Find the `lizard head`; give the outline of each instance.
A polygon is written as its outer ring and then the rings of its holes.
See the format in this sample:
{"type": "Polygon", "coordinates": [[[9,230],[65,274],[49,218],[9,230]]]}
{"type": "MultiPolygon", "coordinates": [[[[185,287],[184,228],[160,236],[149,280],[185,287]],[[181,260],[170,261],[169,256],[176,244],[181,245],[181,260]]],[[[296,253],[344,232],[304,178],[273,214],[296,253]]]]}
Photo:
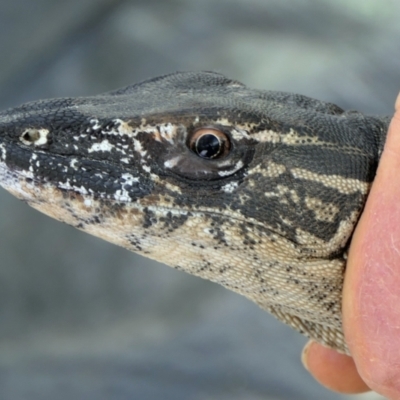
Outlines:
{"type": "Polygon", "coordinates": [[[345,113],[335,105],[292,94],[251,90],[240,83],[214,73],[178,73],[153,79],[116,91],[93,97],[48,100],[29,103],[0,114],[0,184],[13,194],[39,210],[57,219],[146,256],[221,284],[248,297],[300,331],[345,352],[341,330],[340,301],[346,247],[364,203],[377,163],[376,128],[379,124],[358,113],[345,113]]]}

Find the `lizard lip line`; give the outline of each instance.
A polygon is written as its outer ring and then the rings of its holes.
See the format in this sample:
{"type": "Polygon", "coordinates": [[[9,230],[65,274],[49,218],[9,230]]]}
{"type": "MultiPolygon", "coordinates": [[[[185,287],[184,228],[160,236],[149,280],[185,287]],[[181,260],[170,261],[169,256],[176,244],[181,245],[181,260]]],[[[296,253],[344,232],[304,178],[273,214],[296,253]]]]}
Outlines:
{"type": "MultiPolygon", "coordinates": [[[[102,201],[114,204],[126,204],[140,211],[144,211],[144,209],[154,212],[162,212],[166,213],[170,212],[176,215],[186,215],[190,214],[192,216],[200,217],[204,215],[219,217],[223,216],[225,218],[238,223],[251,224],[261,227],[272,234],[276,235],[288,242],[293,243],[281,233],[252,218],[241,218],[232,214],[232,210],[228,210],[225,212],[217,212],[206,209],[191,210],[183,208],[178,208],[162,206],[144,205],[140,204],[140,200],[128,202],[119,201],[111,198],[106,198],[91,196],[87,193],[83,194],[78,190],[72,188],[70,189],[61,188],[51,184],[51,182],[45,182],[41,181],[36,178],[28,178],[21,173],[21,171],[13,170],[14,175],[12,179],[18,180],[21,179],[28,179],[32,182],[38,183],[38,185],[47,185],[47,186],[64,193],[76,193],[82,196],[87,200],[102,201]]],[[[304,258],[318,260],[319,258],[308,255],[304,255],[304,258]]],[[[0,170],[8,171],[4,166],[4,162],[0,162],[0,170]]],[[[36,203],[37,201],[30,199],[21,199],[28,201],[32,204],[36,203]]],[[[300,254],[296,258],[303,258],[300,254]]]]}

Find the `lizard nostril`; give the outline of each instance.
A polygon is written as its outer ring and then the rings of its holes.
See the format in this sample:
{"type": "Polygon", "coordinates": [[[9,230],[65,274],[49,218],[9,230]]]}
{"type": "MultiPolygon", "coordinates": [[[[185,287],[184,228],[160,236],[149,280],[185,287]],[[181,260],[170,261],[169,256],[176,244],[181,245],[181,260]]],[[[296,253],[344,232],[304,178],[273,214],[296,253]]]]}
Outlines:
{"type": "Polygon", "coordinates": [[[40,134],[38,130],[36,129],[26,129],[21,136],[21,140],[27,144],[30,144],[35,142],[40,138],[40,134]]]}
{"type": "Polygon", "coordinates": [[[49,132],[48,130],[44,129],[39,129],[29,128],[24,131],[20,137],[20,139],[24,144],[29,145],[33,144],[37,145],[41,145],[46,143],[47,141],[47,136],[49,132]]]}

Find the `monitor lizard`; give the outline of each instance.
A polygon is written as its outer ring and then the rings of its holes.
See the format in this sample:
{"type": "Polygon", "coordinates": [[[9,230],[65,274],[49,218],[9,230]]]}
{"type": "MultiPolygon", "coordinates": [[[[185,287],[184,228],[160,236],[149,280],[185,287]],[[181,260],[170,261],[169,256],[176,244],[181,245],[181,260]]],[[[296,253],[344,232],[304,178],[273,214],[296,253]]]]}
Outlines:
{"type": "Polygon", "coordinates": [[[152,79],[121,89],[93,97],[43,100],[28,103],[0,113],[0,184],[14,195],[45,214],[118,245],[186,272],[213,281],[243,295],[305,335],[341,352],[348,353],[342,330],[341,315],[341,294],[349,241],[367,197],[384,144],[390,117],[366,116],[359,112],[345,111],[335,105],[296,94],[249,89],[243,84],[213,72],[180,72],[152,79]]]}

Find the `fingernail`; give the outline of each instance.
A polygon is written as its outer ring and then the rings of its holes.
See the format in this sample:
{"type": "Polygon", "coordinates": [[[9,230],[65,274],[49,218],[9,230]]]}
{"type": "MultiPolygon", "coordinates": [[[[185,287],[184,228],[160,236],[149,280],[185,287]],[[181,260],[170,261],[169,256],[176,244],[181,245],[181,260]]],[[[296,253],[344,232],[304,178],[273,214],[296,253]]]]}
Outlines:
{"type": "Polygon", "coordinates": [[[395,108],[396,110],[400,110],[400,93],[399,93],[396,100],[395,104],[395,108]]]}
{"type": "Polygon", "coordinates": [[[308,358],[307,356],[309,349],[311,346],[313,342],[311,339],[305,346],[303,349],[301,356],[301,361],[304,367],[307,371],[309,371],[308,364],[308,358]]]}

